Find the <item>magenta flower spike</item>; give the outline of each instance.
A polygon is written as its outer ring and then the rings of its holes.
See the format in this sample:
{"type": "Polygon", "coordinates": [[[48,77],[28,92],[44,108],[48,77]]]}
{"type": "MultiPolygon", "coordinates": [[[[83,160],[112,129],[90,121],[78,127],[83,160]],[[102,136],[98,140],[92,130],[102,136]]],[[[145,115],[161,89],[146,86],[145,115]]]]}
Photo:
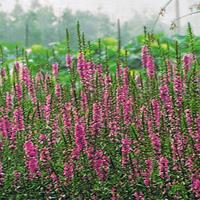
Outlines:
{"type": "Polygon", "coordinates": [[[52,63],[52,73],[56,78],[58,76],[58,72],[59,68],[58,67],[58,63],[54,63],[53,65],[52,63]]]}
{"type": "Polygon", "coordinates": [[[147,45],[146,45],[142,47],[141,55],[142,59],[142,63],[143,67],[147,67],[148,58],[149,54],[149,49],[147,45]]]}
{"type": "Polygon", "coordinates": [[[162,179],[168,179],[169,178],[169,174],[168,176],[169,172],[169,165],[168,167],[169,162],[167,158],[162,156],[161,156],[158,162],[159,166],[159,174],[162,179]]]}
{"type": "Polygon", "coordinates": [[[184,66],[183,65],[186,74],[187,74],[191,67],[194,60],[194,58],[193,54],[187,54],[185,55],[184,55],[183,60],[183,64],[184,66]]]}

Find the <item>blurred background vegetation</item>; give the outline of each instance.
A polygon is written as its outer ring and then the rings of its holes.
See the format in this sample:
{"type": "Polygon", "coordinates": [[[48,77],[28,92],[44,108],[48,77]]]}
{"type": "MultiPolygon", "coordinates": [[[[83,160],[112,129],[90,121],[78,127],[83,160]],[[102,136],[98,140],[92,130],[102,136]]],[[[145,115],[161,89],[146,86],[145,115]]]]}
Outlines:
{"type": "MultiPolygon", "coordinates": [[[[65,37],[65,28],[68,28],[70,31],[72,36],[71,40],[72,48],[77,47],[76,24],[77,20],[80,22],[82,31],[84,32],[88,40],[96,40],[97,38],[108,37],[115,37],[117,28],[116,27],[116,23],[112,21],[107,15],[100,12],[96,14],[94,14],[88,11],[81,11],[73,12],[68,8],[64,9],[64,10],[59,16],[55,14],[52,3],[48,5],[40,4],[40,0],[30,0],[31,2],[30,6],[28,10],[24,10],[23,7],[18,0],[16,0],[15,5],[12,11],[8,13],[0,7],[0,41],[14,44],[15,43],[24,46],[29,47],[34,44],[38,44],[43,45],[47,47],[52,45],[55,42],[62,42],[65,37]]],[[[122,33],[121,37],[124,44],[125,44],[137,35],[142,34],[143,30],[143,25],[147,24],[150,28],[153,24],[156,16],[151,16],[147,17],[143,12],[139,13],[138,12],[134,12],[130,20],[126,21],[121,24],[122,33]]],[[[169,27],[159,21],[156,27],[156,32],[169,32],[169,27]]]]}
{"type": "MultiPolygon", "coordinates": [[[[117,22],[113,21],[109,16],[102,12],[94,13],[89,11],[79,10],[74,12],[68,8],[63,9],[62,13],[56,14],[52,4],[43,4],[38,0],[29,0],[30,5],[28,9],[25,9],[19,0],[12,0],[16,2],[12,10],[8,12],[2,7],[0,2],[0,64],[11,68],[13,64],[16,60],[26,63],[36,72],[41,67],[43,71],[51,69],[51,64],[57,62],[59,63],[61,69],[61,78],[66,77],[62,73],[66,73],[65,58],[67,50],[65,31],[66,27],[70,32],[70,46],[72,50],[71,54],[76,58],[78,50],[77,29],[76,25],[79,20],[81,27],[81,32],[84,32],[86,43],[92,57],[95,62],[99,62],[99,54],[101,54],[101,60],[104,64],[107,55],[109,58],[109,65],[111,70],[115,70],[116,65],[117,39],[117,22]],[[101,52],[99,52],[99,38],[101,38],[101,52]],[[89,46],[87,41],[91,41],[89,46]]],[[[132,69],[137,70],[141,68],[140,58],[141,46],[145,43],[144,28],[145,24],[148,31],[152,31],[153,27],[154,34],[149,44],[151,47],[152,53],[157,59],[157,65],[163,65],[163,55],[168,56],[172,58],[176,58],[176,47],[174,39],[179,42],[179,46],[182,54],[191,52],[190,38],[185,25],[180,27],[179,18],[181,19],[179,8],[178,0],[170,1],[166,0],[166,4],[161,8],[160,12],[153,15],[145,15],[144,12],[133,12],[130,19],[125,21],[121,22],[121,29],[122,55],[125,55],[125,48],[128,56],[128,66],[132,69]],[[167,7],[171,2],[175,2],[175,11],[177,11],[175,20],[172,25],[173,30],[170,30],[170,25],[166,25],[160,18],[166,14],[167,7]]],[[[200,8],[200,4],[193,4],[190,10],[189,16],[199,12],[200,8]]],[[[195,50],[200,53],[200,38],[197,36],[194,37],[195,50]]]]}

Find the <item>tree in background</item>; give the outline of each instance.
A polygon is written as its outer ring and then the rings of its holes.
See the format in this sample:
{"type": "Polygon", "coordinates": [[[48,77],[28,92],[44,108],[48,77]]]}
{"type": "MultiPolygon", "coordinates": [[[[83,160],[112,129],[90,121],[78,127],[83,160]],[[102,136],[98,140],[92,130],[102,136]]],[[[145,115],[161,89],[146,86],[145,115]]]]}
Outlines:
{"type": "MultiPolygon", "coordinates": [[[[31,0],[29,10],[24,11],[18,0],[15,0],[15,4],[14,8],[11,13],[7,14],[0,8],[0,41],[4,41],[13,43],[20,42],[24,46],[28,47],[34,44],[41,44],[47,46],[53,42],[60,42],[65,40],[65,29],[68,28],[71,34],[71,41],[72,47],[77,47],[76,23],[79,21],[81,25],[81,29],[86,35],[88,40],[96,40],[96,38],[108,37],[116,35],[117,25],[110,20],[109,17],[104,14],[100,11],[95,15],[87,11],[78,11],[74,13],[69,9],[65,9],[60,16],[56,16],[54,11],[51,5],[41,5],[39,0],[31,0]]],[[[122,24],[122,39],[126,44],[134,36],[143,33],[143,26],[147,24],[152,24],[152,19],[144,16],[143,13],[135,13],[132,18],[132,19],[122,24]]],[[[164,25],[160,21],[157,25],[157,30],[163,30],[164,25]]]]}
{"type": "Polygon", "coordinates": [[[26,29],[24,21],[26,19],[24,18],[25,14],[24,11],[19,2],[19,0],[16,0],[16,2],[14,8],[12,12],[8,17],[9,21],[8,25],[9,27],[9,41],[12,42],[25,41],[25,29],[26,29]]]}
{"type": "Polygon", "coordinates": [[[9,32],[8,27],[9,27],[8,23],[9,25],[9,20],[6,12],[3,11],[1,7],[1,3],[0,5],[0,22],[1,20],[0,27],[0,39],[3,41],[8,41],[9,39],[9,32]]]}

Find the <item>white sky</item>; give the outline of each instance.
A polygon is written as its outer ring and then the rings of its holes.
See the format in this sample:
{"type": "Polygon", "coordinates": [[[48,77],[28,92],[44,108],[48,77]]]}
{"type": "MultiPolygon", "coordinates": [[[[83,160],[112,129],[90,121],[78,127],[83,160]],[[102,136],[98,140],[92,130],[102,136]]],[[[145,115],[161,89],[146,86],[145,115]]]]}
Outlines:
{"type": "MultiPolygon", "coordinates": [[[[39,0],[43,4],[52,4],[56,13],[60,13],[64,9],[67,7],[74,11],[81,10],[88,11],[95,13],[99,11],[106,14],[110,16],[112,20],[116,21],[118,18],[123,21],[130,19],[133,15],[134,11],[141,12],[145,15],[151,15],[159,12],[161,7],[163,7],[168,0],[39,0]]],[[[189,6],[194,3],[200,2],[200,0],[179,0],[180,4],[181,16],[189,12],[189,6]]],[[[167,13],[161,20],[166,23],[170,23],[175,18],[174,5],[175,0],[168,8],[167,13]]],[[[12,10],[15,0],[0,0],[3,8],[8,11],[12,10]]],[[[24,9],[27,9],[31,1],[32,0],[18,0],[23,5],[24,9]]],[[[194,19],[194,16],[186,19],[187,20],[194,19]]]]}

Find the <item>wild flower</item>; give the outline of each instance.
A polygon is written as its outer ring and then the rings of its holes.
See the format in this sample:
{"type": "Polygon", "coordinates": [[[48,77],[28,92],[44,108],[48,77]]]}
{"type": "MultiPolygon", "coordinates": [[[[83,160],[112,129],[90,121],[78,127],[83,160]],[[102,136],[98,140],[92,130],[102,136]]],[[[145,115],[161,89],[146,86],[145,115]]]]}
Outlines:
{"type": "Polygon", "coordinates": [[[180,132],[176,132],[172,140],[172,150],[174,165],[173,169],[176,170],[180,170],[180,163],[181,165],[180,161],[182,161],[184,154],[185,140],[182,133],[180,132]],[[178,164],[179,162],[179,166],[178,164]]]}
{"type": "Polygon", "coordinates": [[[133,197],[134,195],[135,200],[144,200],[144,196],[142,192],[134,192],[133,197]]]}
{"type": "Polygon", "coordinates": [[[91,133],[93,136],[97,136],[98,135],[101,128],[103,126],[102,121],[103,121],[102,114],[102,108],[100,104],[96,102],[93,105],[93,113],[92,120],[91,129],[91,133]]]}
{"type": "Polygon", "coordinates": [[[73,179],[74,175],[74,165],[70,163],[69,165],[69,163],[65,163],[64,166],[64,170],[63,174],[65,177],[67,181],[68,182],[69,182],[73,179]]]}
{"type": "Polygon", "coordinates": [[[192,64],[194,60],[194,56],[191,54],[186,54],[185,56],[184,54],[183,61],[184,67],[183,65],[186,75],[190,69],[192,64]]]}
{"type": "Polygon", "coordinates": [[[170,60],[165,61],[167,62],[167,78],[168,82],[171,82],[173,78],[173,62],[170,60]]]}
{"type": "Polygon", "coordinates": [[[66,65],[70,70],[72,67],[72,59],[71,55],[67,54],[66,57],[66,65]]]}
{"type": "Polygon", "coordinates": [[[52,63],[52,74],[56,77],[57,77],[59,68],[58,67],[58,63],[54,63],[53,65],[52,63]]]}
{"type": "Polygon", "coordinates": [[[66,133],[67,132],[70,130],[71,130],[72,125],[71,118],[71,105],[70,103],[66,103],[63,108],[62,119],[63,117],[63,122],[65,129],[66,133]]]}
{"type": "Polygon", "coordinates": [[[23,94],[22,90],[22,86],[21,85],[17,83],[16,85],[15,83],[15,90],[17,98],[19,102],[20,103],[22,99],[23,94]]]}
{"type": "Polygon", "coordinates": [[[13,179],[13,184],[15,188],[17,188],[20,181],[21,175],[22,175],[19,171],[15,170],[13,172],[14,181],[13,179]]]}
{"type": "Polygon", "coordinates": [[[91,162],[92,162],[92,165],[96,172],[98,176],[101,181],[105,181],[107,177],[109,170],[109,158],[105,155],[104,154],[102,150],[97,150],[99,151],[94,152],[94,155],[91,162]]]}
{"type": "Polygon", "coordinates": [[[84,112],[87,112],[88,106],[88,101],[87,94],[83,91],[81,91],[81,107],[84,112]]]}
{"type": "Polygon", "coordinates": [[[161,113],[160,111],[161,107],[160,109],[160,104],[158,100],[157,99],[153,99],[152,102],[153,115],[155,123],[158,129],[160,128],[161,113]]]}
{"type": "Polygon", "coordinates": [[[147,169],[143,172],[144,182],[144,183],[147,187],[150,186],[150,180],[151,182],[150,178],[151,180],[151,175],[153,171],[153,163],[151,159],[147,159],[149,160],[145,160],[146,168],[147,169]]]}
{"type": "Polygon", "coordinates": [[[153,126],[153,124],[151,120],[149,120],[148,123],[148,131],[149,137],[151,141],[152,146],[156,154],[159,155],[161,152],[161,144],[159,135],[154,133],[153,130],[152,124],[153,126]]]}
{"type": "Polygon", "coordinates": [[[200,177],[196,176],[198,175],[193,175],[192,178],[192,185],[191,186],[196,198],[198,198],[196,199],[200,198],[200,177]]]}
{"type": "Polygon", "coordinates": [[[186,120],[187,124],[187,128],[189,133],[191,137],[194,137],[194,132],[192,127],[193,125],[193,119],[192,118],[190,109],[186,109],[185,112],[186,120]]]}
{"type": "Polygon", "coordinates": [[[58,122],[58,118],[56,116],[52,125],[52,133],[51,138],[49,144],[51,147],[55,145],[57,143],[57,139],[58,135],[57,134],[59,130],[58,122]]]}
{"type": "Polygon", "coordinates": [[[0,118],[0,132],[4,138],[6,138],[10,137],[10,136],[12,133],[12,125],[9,120],[7,116],[0,118]]]}
{"type": "Polygon", "coordinates": [[[155,74],[155,65],[153,57],[150,55],[148,55],[147,60],[146,66],[147,70],[147,74],[149,78],[153,78],[155,74]]]}
{"type": "Polygon", "coordinates": [[[78,152],[80,152],[86,148],[87,146],[86,136],[84,123],[79,119],[76,123],[75,128],[75,142],[78,152]]]}
{"type": "Polygon", "coordinates": [[[39,168],[38,160],[34,157],[29,159],[28,159],[27,163],[29,171],[31,175],[34,175],[38,172],[39,168]]]}
{"type": "Polygon", "coordinates": [[[51,160],[51,158],[49,150],[47,147],[45,147],[41,150],[40,155],[40,160],[43,162],[49,162],[47,161],[51,160]]]}
{"type": "Polygon", "coordinates": [[[19,107],[15,109],[13,115],[15,126],[18,132],[19,131],[23,131],[25,129],[24,120],[24,116],[23,111],[21,107],[19,107]]]}
{"type": "Polygon", "coordinates": [[[13,96],[9,93],[7,91],[6,96],[6,111],[7,113],[11,111],[13,104],[13,96]]]}
{"type": "Polygon", "coordinates": [[[61,92],[61,88],[60,84],[56,84],[55,87],[55,93],[59,101],[61,100],[61,94],[62,96],[61,92]]]}
{"type": "Polygon", "coordinates": [[[33,141],[27,140],[29,141],[25,141],[24,145],[24,149],[26,157],[27,161],[26,159],[26,163],[28,170],[29,174],[29,178],[32,179],[37,176],[40,176],[41,175],[40,172],[38,160],[37,155],[38,157],[38,152],[36,146],[31,142],[33,141]]]}
{"type": "Polygon", "coordinates": [[[172,101],[170,96],[169,89],[167,85],[164,85],[160,87],[160,97],[163,103],[167,113],[167,117],[168,116],[171,121],[173,117],[173,108],[172,101]]]}
{"type": "Polygon", "coordinates": [[[113,187],[111,191],[112,195],[112,196],[111,200],[119,200],[120,198],[119,192],[118,194],[116,188],[113,187]]]}
{"type": "Polygon", "coordinates": [[[124,123],[127,125],[131,124],[132,119],[131,121],[132,106],[132,99],[130,98],[124,101],[124,103],[123,107],[125,107],[123,109],[124,123]]]}
{"type": "Polygon", "coordinates": [[[174,90],[176,94],[176,103],[178,108],[180,109],[182,108],[183,94],[183,81],[180,75],[179,75],[175,77],[173,83],[174,81],[174,90]]]}
{"type": "Polygon", "coordinates": [[[33,141],[26,141],[24,144],[24,150],[27,157],[36,157],[37,155],[37,150],[33,143],[31,142],[33,141]]]}
{"type": "Polygon", "coordinates": [[[49,96],[46,96],[46,103],[43,108],[44,112],[44,118],[46,119],[47,123],[49,122],[51,111],[51,95],[47,95],[49,96]]]}
{"type": "Polygon", "coordinates": [[[18,73],[20,69],[20,64],[22,64],[18,61],[16,61],[14,67],[15,65],[15,69],[18,73]]]}
{"type": "Polygon", "coordinates": [[[122,167],[125,167],[129,160],[129,154],[131,151],[131,146],[132,142],[129,140],[127,134],[123,140],[122,138],[122,151],[121,149],[122,153],[122,167]]]}
{"type": "Polygon", "coordinates": [[[30,73],[28,67],[24,66],[22,70],[22,79],[24,83],[28,89],[29,91],[30,89],[31,84],[31,80],[30,73]]]}
{"type": "Polygon", "coordinates": [[[159,168],[159,174],[162,179],[168,179],[169,177],[168,173],[169,175],[169,165],[168,167],[169,163],[169,162],[167,158],[163,156],[161,156],[158,162],[159,168]]]}
{"type": "Polygon", "coordinates": [[[143,67],[147,67],[148,58],[149,54],[149,50],[148,45],[147,47],[146,45],[142,47],[142,49],[141,53],[142,51],[141,55],[142,59],[142,63],[143,67]]]}
{"type": "Polygon", "coordinates": [[[44,78],[42,72],[40,70],[36,75],[35,79],[37,84],[40,85],[41,85],[41,81],[42,82],[44,78]]]}

